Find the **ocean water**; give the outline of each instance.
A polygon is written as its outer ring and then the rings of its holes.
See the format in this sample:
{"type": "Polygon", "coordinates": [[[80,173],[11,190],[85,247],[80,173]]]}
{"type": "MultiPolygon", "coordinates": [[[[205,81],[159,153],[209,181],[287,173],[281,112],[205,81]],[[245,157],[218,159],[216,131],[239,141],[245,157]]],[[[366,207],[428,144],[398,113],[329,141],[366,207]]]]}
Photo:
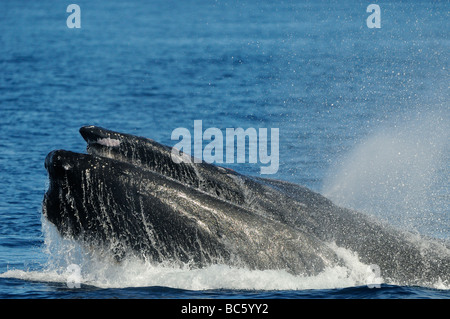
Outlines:
{"type": "MultiPolygon", "coordinates": [[[[279,171],[270,177],[300,184],[322,193],[341,205],[357,209],[412,232],[446,241],[450,239],[449,180],[449,8],[449,1],[379,1],[381,28],[367,28],[367,1],[157,1],[76,1],[81,10],[81,28],[67,28],[67,3],[52,1],[23,1],[1,0],[0,9],[0,298],[450,298],[449,286],[441,285],[430,287],[409,287],[380,283],[379,288],[367,286],[367,269],[351,251],[341,251],[348,261],[348,268],[330,268],[315,277],[293,276],[283,271],[253,271],[216,265],[200,270],[192,270],[165,265],[155,266],[128,259],[122,266],[95,259],[74,242],[60,238],[52,225],[42,217],[41,203],[48,184],[44,163],[45,156],[55,148],[84,152],[85,144],[77,130],[84,125],[96,125],[123,132],[147,137],[172,146],[171,133],[177,127],[193,128],[194,120],[202,120],[203,128],[280,128],[279,171]],[[79,287],[69,287],[74,275],[81,283],[79,287]]],[[[260,164],[238,163],[224,165],[245,174],[259,176],[260,164]]]]}

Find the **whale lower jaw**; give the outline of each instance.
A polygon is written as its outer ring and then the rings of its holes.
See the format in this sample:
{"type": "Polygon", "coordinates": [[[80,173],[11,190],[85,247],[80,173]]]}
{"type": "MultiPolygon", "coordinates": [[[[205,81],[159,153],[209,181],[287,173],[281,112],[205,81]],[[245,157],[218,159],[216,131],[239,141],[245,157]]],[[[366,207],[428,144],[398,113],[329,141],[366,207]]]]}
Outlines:
{"type": "Polygon", "coordinates": [[[213,264],[224,264],[252,269],[283,269],[293,274],[316,275],[328,267],[345,265],[345,260],[336,251],[336,246],[349,250],[363,263],[379,267],[382,277],[388,282],[420,285],[441,280],[448,285],[450,269],[450,246],[431,240],[412,240],[409,235],[382,224],[363,214],[337,206],[321,195],[301,186],[281,181],[245,176],[231,170],[204,163],[175,163],[170,159],[171,148],[145,138],[116,132],[93,126],[79,129],[87,144],[88,155],[61,150],[50,152],[45,161],[50,181],[43,203],[43,215],[65,236],[106,251],[119,262],[130,255],[155,263],[174,262],[201,268],[213,264]]]}
{"type": "Polygon", "coordinates": [[[135,256],[158,263],[165,262],[188,264],[193,267],[202,267],[214,264],[225,264],[252,269],[283,269],[296,274],[317,274],[330,264],[339,263],[338,258],[326,245],[281,222],[258,215],[254,211],[215,197],[155,172],[112,159],[89,154],[81,154],[61,150],[51,152],[45,160],[50,179],[50,185],[44,199],[44,214],[64,236],[74,238],[107,251],[118,261],[128,256],[135,256]]]}

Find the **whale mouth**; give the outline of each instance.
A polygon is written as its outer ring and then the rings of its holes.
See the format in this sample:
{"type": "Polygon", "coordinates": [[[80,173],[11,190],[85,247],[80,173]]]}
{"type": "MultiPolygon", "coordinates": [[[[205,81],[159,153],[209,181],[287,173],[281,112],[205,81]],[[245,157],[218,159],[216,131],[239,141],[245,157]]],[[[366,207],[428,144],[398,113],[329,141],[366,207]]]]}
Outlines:
{"type": "Polygon", "coordinates": [[[93,161],[97,162],[102,160],[102,158],[107,158],[124,162],[129,162],[119,155],[125,151],[119,149],[125,136],[119,133],[108,130],[100,127],[92,126],[85,126],[80,129],[80,133],[87,143],[87,154],[74,152],[65,150],[56,150],[52,151],[46,156],[45,163],[45,168],[49,175],[51,183],[56,178],[63,176],[70,170],[82,170],[89,169],[88,163],[93,161]]]}
{"type": "Polygon", "coordinates": [[[45,165],[49,178],[48,189],[44,196],[42,208],[43,216],[56,227],[62,236],[71,239],[79,240],[88,247],[93,247],[103,254],[114,257],[118,262],[128,255],[159,262],[172,260],[187,263],[209,264],[216,260],[229,260],[229,253],[225,246],[215,235],[216,223],[209,227],[209,222],[216,219],[215,214],[219,214],[215,207],[232,207],[226,211],[232,213],[232,209],[245,210],[219,199],[235,196],[226,186],[220,186],[218,178],[201,185],[201,179],[215,172],[213,166],[205,166],[203,172],[197,173],[201,169],[190,164],[173,162],[171,158],[171,147],[165,146],[147,138],[124,134],[93,126],[85,126],[80,129],[80,133],[87,143],[87,154],[55,149],[46,156],[45,165]],[[203,189],[214,190],[214,194],[207,194],[203,189]]]}
{"type": "Polygon", "coordinates": [[[87,153],[81,153],[64,150],[53,150],[45,157],[45,168],[48,173],[50,183],[47,195],[56,190],[63,192],[70,187],[66,186],[68,179],[72,180],[76,178],[80,175],[88,175],[96,169],[107,166],[126,167],[129,171],[137,169],[142,172],[148,172],[156,175],[155,178],[160,179],[178,179],[176,174],[182,171],[179,167],[177,170],[170,158],[170,148],[146,138],[120,133],[95,126],[85,126],[80,128],[80,133],[87,143],[86,149],[87,153]]]}
{"type": "Polygon", "coordinates": [[[117,132],[95,126],[85,126],[80,128],[80,133],[87,143],[87,153],[91,155],[105,158],[109,158],[117,161],[131,164],[144,170],[159,174],[165,177],[214,196],[241,205],[244,201],[243,195],[239,192],[240,174],[230,169],[206,163],[207,162],[196,163],[190,154],[182,154],[191,158],[191,161],[176,163],[172,158],[172,147],[161,144],[149,138],[117,132]]]}
{"type": "Polygon", "coordinates": [[[113,131],[97,126],[82,126],[79,131],[81,135],[87,144],[87,154],[83,154],[66,151],[53,151],[47,156],[46,167],[51,179],[64,175],[67,169],[84,169],[89,168],[78,162],[88,162],[94,160],[101,163],[103,159],[111,159],[115,162],[129,164],[144,171],[155,173],[163,178],[180,183],[184,185],[236,204],[241,204],[245,202],[244,196],[240,191],[240,174],[232,170],[206,163],[194,163],[194,161],[177,163],[172,160],[172,147],[161,144],[149,138],[113,131]]]}

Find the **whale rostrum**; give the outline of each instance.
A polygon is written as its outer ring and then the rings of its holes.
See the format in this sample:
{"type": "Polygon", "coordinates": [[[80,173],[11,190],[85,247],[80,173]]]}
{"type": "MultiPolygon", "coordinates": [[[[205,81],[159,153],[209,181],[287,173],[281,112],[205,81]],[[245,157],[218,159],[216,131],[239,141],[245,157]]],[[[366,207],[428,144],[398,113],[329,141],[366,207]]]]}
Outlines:
{"type": "Polygon", "coordinates": [[[281,269],[297,275],[317,275],[329,267],[345,264],[334,248],[336,245],[354,252],[362,263],[378,266],[385,282],[409,285],[431,285],[437,282],[449,285],[450,278],[450,249],[448,243],[398,230],[363,213],[337,206],[325,197],[302,186],[282,181],[243,175],[229,169],[206,163],[183,162],[175,163],[171,157],[171,148],[146,138],[116,132],[93,126],[81,127],[80,132],[87,143],[87,154],[58,150],[50,152],[45,160],[50,182],[43,203],[43,214],[58,230],[61,235],[104,250],[119,262],[128,256],[138,257],[154,263],[169,262],[187,264],[191,267],[204,267],[215,263],[260,270],[281,269]]]}

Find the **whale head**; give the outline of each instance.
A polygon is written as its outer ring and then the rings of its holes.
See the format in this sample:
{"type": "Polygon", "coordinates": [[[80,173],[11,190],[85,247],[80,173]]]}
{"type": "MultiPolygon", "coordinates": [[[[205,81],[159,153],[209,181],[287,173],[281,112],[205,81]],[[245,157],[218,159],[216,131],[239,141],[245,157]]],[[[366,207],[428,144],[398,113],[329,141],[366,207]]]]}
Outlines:
{"type": "Polygon", "coordinates": [[[219,264],[263,270],[268,269],[282,269],[294,274],[315,275],[330,266],[342,266],[346,262],[333,245],[355,252],[361,262],[379,267],[382,277],[396,283],[420,285],[429,285],[441,281],[447,284],[450,267],[450,246],[446,243],[416,237],[377,221],[359,212],[339,207],[321,195],[301,186],[286,182],[241,175],[231,170],[206,163],[185,162],[175,163],[171,157],[171,148],[145,138],[116,132],[93,126],[79,129],[87,144],[87,155],[58,149],[49,153],[45,161],[50,181],[43,203],[43,214],[57,229],[62,236],[73,239],[120,262],[130,256],[156,263],[174,263],[198,267],[219,264]]]}
{"type": "MultiPolygon", "coordinates": [[[[336,257],[323,244],[286,224],[264,215],[258,210],[251,207],[245,197],[244,186],[253,182],[233,171],[204,163],[174,163],[170,156],[171,148],[148,139],[115,132],[96,127],[84,127],[79,131],[87,142],[88,155],[62,150],[51,151],[45,160],[50,182],[43,203],[43,215],[53,224],[64,237],[74,238],[89,246],[106,251],[118,261],[130,255],[159,263],[168,261],[198,266],[203,266],[217,263],[242,266],[252,269],[285,269],[294,273],[315,273],[323,269],[328,261],[336,257]]],[[[260,186],[255,193],[265,188],[260,186]]]]}
{"type": "Polygon", "coordinates": [[[74,238],[108,253],[117,260],[121,260],[129,254],[159,262],[166,261],[174,261],[186,263],[209,263],[229,257],[228,251],[224,248],[217,235],[210,225],[209,216],[200,212],[193,204],[191,199],[190,188],[165,176],[125,162],[89,154],[81,154],[63,150],[50,152],[44,162],[49,175],[49,187],[44,197],[43,208],[44,216],[57,227],[58,231],[65,237],[74,238]]]}

